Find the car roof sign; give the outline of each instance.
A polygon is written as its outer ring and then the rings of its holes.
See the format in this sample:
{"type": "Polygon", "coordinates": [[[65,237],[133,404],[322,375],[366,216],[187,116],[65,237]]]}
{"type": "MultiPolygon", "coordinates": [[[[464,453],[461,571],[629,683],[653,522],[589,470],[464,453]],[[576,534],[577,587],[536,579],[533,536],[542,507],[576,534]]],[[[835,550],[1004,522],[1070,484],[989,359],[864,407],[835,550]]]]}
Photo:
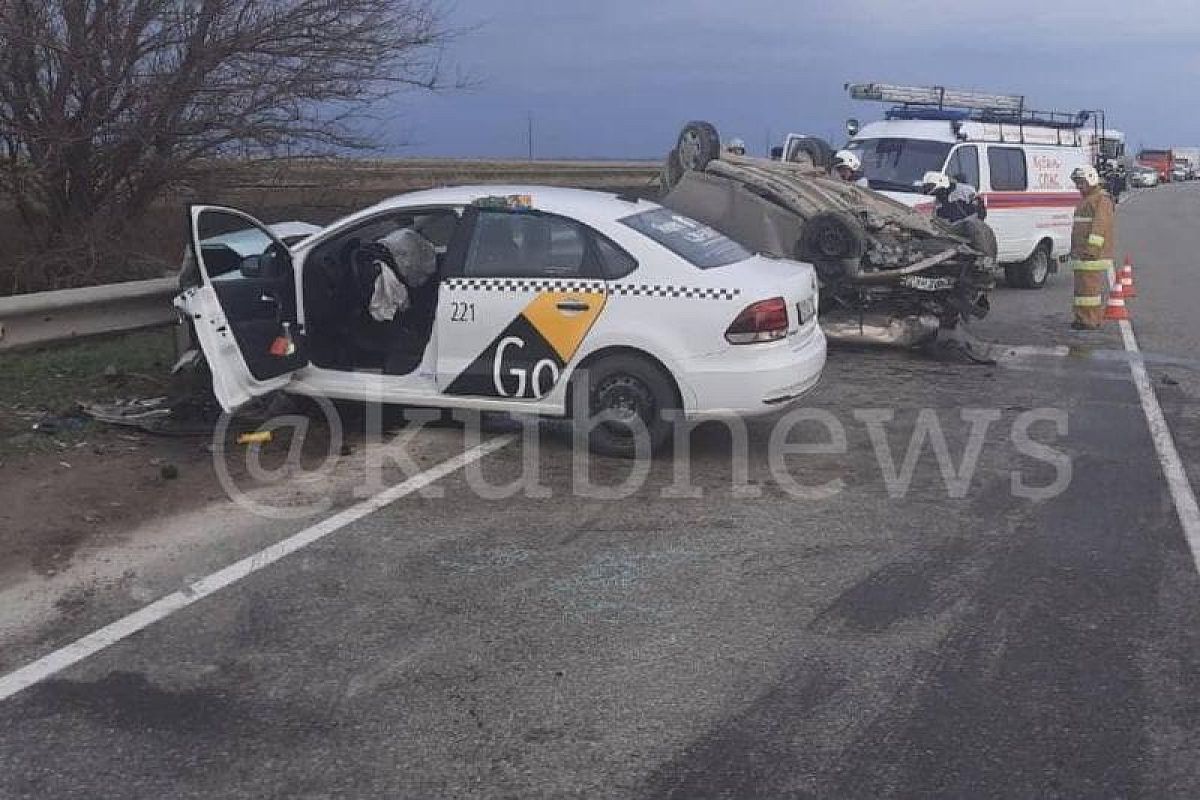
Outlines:
{"type": "Polygon", "coordinates": [[[478,198],[472,203],[475,207],[508,210],[528,210],[533,208],[532,195],[526,194],[514,194],[503,196],[486,196],[478,198]]]}

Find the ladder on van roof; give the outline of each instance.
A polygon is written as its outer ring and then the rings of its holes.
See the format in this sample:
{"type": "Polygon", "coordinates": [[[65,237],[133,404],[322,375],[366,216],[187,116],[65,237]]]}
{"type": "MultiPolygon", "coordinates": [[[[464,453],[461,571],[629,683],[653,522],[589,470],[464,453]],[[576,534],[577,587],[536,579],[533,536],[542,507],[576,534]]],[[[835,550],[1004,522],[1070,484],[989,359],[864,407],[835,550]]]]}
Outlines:
{"type": "Polygon", "coordinates": [[[1020,114],[1024,109],[1024,96],[986,93],[950,89],[940,86],[926,87],[879,83],[859,83],[846,85],[852,99],[937,107],[996,111],[1020,114]]]}
{"type": "Polygon", "coordinates": [[[1026,110],[1024,95],[1002,94],[950,89],[942,86],[920,86],[880,83],[849,83],[844,85],[852,99],[899,104],[887,111],[886,119],[929,120],[948,120],[957,133],[957,124],[968,121],[998,125],[998,141],[1026,143],[1026,126],[1053,130],[1057,145],[1080,146],[1080,131],[1091,121],[1097,138],[1103,138],[1105,128],[1104,111],[1057,112],[1026,110]],[[1014,135],[1006,136],[1004,125],[1015,126],[1014,135]],[[1071,132],[1070,141],[1063,141],[1063,131],[1071,132]]]}

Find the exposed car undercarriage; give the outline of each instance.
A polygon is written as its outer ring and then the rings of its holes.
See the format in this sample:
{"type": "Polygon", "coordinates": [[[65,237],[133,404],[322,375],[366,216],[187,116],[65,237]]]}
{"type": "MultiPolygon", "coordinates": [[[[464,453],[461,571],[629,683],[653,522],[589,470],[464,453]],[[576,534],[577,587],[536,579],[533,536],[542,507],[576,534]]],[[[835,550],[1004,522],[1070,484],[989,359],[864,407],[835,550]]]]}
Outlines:
{"type": "Polygon", "coordinates": [[[716,131],[706,123],[688,123],[665,167],[663,205],[701,221],[761,253],[813,263],[821,280],[821,325],[830,338],[846,342],[927,345],[940,340],[979,360],[987,359],[983,349],[969,339],[961,322],[987,314],[987,292],[995,284],[996,244],[992,230],[974,217],[951,226],[868,189],[830,176],[822,160],[830,148],[820,142],[802,162],[783,162],[722,153],[716,131]]]}

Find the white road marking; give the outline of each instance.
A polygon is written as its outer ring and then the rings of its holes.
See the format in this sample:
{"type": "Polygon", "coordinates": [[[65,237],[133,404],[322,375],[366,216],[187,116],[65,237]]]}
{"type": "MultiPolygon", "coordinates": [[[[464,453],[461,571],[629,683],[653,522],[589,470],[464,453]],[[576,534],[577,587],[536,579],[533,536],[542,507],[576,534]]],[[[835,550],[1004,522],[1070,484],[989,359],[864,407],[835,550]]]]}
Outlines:
{"type": "MultiPolygon", "coordinates": [[[[1200,571],[1200,509],[1155,393],[1143,360],[1136,356],[1129,359],[1130,370],[1148,425],[1177,513],[1196,566],[1200,571]]],[[[1140,354],[1140,350],[1130,322],[1122,319],[1119,324],[1125,348],[1130,354],[1140,354]]]]}
{"type": "Polygon", "coordinates": [[[394,502],[427,486],[475,461],[510,444],[515,438],[515,434],[506,434],[489,440],[410,478],[258,552],[193,583],[181,590],[158,600],[90,634],[0,678],[0,702],[111,646],[165,618],[394,502]]]}

